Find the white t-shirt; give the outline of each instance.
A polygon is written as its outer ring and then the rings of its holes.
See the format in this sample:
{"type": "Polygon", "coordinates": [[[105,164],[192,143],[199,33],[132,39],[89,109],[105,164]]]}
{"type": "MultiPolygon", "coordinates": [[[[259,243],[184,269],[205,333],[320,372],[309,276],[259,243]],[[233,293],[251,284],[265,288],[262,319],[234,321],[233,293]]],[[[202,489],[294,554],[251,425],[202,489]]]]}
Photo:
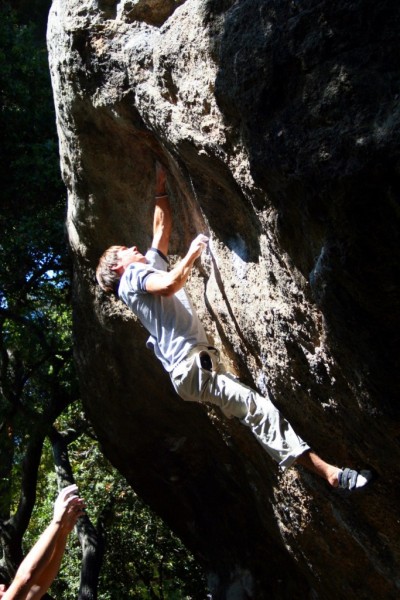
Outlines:
{"type": "Polygon", "coordinates": [[[156,357],[160,360],[167,371],[171,372],[180,361],[185,358],[191,348],[198,344],[209,344],[203,327],[188,296],[183,288],[173,295],[168,297],[147,293],[145,286],[146,278],[151,274],[158,271],[167,271],[168,262],[165,256],[156,249],[152,248],[145,255],[148,264],[133,263],[127,267],[121,278],[118,291],[119,296],[137,316],[150,335],[146,347],[153,348],[156,357]]]}

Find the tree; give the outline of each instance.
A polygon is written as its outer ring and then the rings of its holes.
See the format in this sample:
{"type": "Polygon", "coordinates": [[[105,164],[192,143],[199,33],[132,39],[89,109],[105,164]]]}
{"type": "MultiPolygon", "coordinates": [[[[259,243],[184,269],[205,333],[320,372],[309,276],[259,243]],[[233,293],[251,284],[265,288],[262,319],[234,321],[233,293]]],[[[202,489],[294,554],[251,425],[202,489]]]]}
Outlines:
{"type": "Polygon", "coordinates": [[[50,92],[46,53],[43,44],[37,44],[34,25],[20,25],[14,12],[3,3],[0,8],[0,91],[1,97],[0,124],[3,134],[0,149],[0,185],[2,189],[0,224],[3,234],[0,244],[0,444],[1,464],[0,495],[2,499],[0,510],[0,534],[3,556],[0,562],[1,579],[9,580],[22,557],[22,537],[28,525],[36,496],[36,482],[43,443],[51,425],[66,406],[76,399],[77,390],[74,382],[71,347],[71,316],[69,306],[69,264],[63,228],[65,205],[65,194],[58,175],[58,160],[52,99],[50,92]]]}
{"type": "Polygon", "coordinates": [[[85,566],[81,570],[82,540],[94,530],[99,534],[99,543],[104,535],[104,560],[99,583],[98,600],[148,599],[191,600],[205,600],[206,588],[202,572],[181,542],[171,532],[165,525],[137,496],[102,454],[90,425],[80,411],[78,405],[71,405],[56,421],[57,433],[45,442],[39,471],[38,486],[42,500],[35,508],[25,542],[27,548],[31,546],[47,522],[52,508],[52,499],[56,496],[57,479],[61,476],[66,484],[72,475],[87,503],[87,521],[80,524],[78,529],[79,541],[71,539],[58,577],[51,589],[53,597],[74,600],[81,597],[82,581],[85,566]],[[65,455],[62,460],[56,459],[57,475],[52,468],[54,447],[54,436],[57,441],[57,453],[65,455]],[[90,520],[88,532],[83,531],[90,520]],[[67,466],[64,457],[68,455],[67,466]],[[82,579],[79,583],[79,571],[82,579]]]}
{"type": "MultiPolygon", "coordinates": [[[[88,426],[82,433],[69,447],[70,462],[77,482],[88,506],[88,513],[92,522],[97,524],[96,528],[104,533],[105,551],[104,562],[100,577],[99,600],[149,599],[204,600],[206,595],[204,577],[199,567],[178,538],[172,534],[168,527],[144,504],[127,484],[125,480],[112,466],[102,454],[92,430],[88,426]]],[[[73,600],[77,597],[76,576],[74,581],[69,578],[69,586],[64,587],[60,596],[65,600],[73,600]]],[[[58,426],[66,428],[66,415],[62,415],[58,426]]],[[[71,569],[66,566],[61,579],[68,578],[68,573],[71,569]]],[[[74,408],[70,407],[69,412],[69,425],[74,408]]],[[[74,562],[76,566],[77,557],[75,552],[74,562]]],[[[74,431],[74,427],[69,427],[68,431],[74,431]]]]}
{"type": "Polygon", "coordinates": [[[80,544],[71,540],[59,577],[52,587],[52,595],[65,600],[96,597],[98,571],[101,558],[101,534],[107,529],[106,559],[101,578],[100,600],[131,598],[204,598],[204,583],[198,568],[181,543],[156,516],[150,512],[103,456],[82,412],[72,358],[72,322],[70,300],[71,267],[64,232],[65,192],[59,176],[55,122],[44,42],[38,27],[29,21],[37,4],[43,7],[47,3],[39,1],[33,4],[17,3],[24,11],[17,14],[4,3],[0,7],[0,124],[3,134],[0,146],[0,185],[2,189],[0,257],[0,546],[0,581],[9,582],[25,551],[30,548],[48,522],[57,486],[76,480],[88,504],[88,518],[80,523],[78,530],[80,544]],[[96,562],[97,573],[86,569],[87,559],[96,562]],[[82,555],[83,559],[80,587],[78,586],[82,555]],[[100,555],[92,557],[97,546],[100,555]]]}

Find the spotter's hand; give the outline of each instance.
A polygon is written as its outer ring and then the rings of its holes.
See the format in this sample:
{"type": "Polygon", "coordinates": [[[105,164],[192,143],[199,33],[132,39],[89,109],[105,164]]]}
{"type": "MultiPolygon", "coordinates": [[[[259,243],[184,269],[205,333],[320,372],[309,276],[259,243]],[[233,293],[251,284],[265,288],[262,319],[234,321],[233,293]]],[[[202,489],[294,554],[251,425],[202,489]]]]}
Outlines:
{"type": "Polygon", "coordinates": [[[61,490],[54,504],[54,508],[53,521],[60,524],[66,530],[71,531],[76,523],[78,518],[84,514],[85,504],[83,500],[79,497],[77,485],[73,484],[61,490]]]}

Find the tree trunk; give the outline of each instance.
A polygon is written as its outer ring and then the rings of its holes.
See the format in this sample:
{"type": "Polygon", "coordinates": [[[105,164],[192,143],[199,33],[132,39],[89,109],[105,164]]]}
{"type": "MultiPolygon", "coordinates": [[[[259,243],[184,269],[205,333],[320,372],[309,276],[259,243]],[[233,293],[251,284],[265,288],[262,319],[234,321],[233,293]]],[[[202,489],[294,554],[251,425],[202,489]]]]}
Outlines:
{"type": "MultiPolygon", "coordinates": [[[[8,519],[2,523],[1,532],[2,555],[1,578],[8,583],[12,580],[19,565],[23,559],[22,540],[29,523],[36,498],[36,488],[37,478],[44,438],[44,436],[40,436],[37,432],[33,432],[32,437],[27,446],[22,463],[21,490],[20,497],[17,509],[14,515],[10,515],[8,519]]],[[[8,475],[11,482],[11,471],[8,475]]]]}
{"type": "MultiPolygon", "coordinates": [[[[104,554],[104,540],[102,528],[99,526],[95,528],[87,515],[83,515],[78,521],[76,528],[78,537],[82,550],[82,559],[78,600],[96,600],[98,593],[98,581],[104,554]]],[[[60,489],[66,486],[74,483],[74,479],[68,455],[68,444],[76,438],[75,432],[61,433],[53,428],[50,436],[52,444],[55,465],[59,487],[60,489]]]]}

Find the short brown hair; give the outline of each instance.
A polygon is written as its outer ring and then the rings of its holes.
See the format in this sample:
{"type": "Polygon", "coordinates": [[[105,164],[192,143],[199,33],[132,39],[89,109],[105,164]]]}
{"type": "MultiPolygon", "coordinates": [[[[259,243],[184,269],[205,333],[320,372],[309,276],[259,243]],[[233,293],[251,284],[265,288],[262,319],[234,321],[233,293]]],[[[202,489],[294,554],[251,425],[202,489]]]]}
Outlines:
{"type": "Polygon", "coordinates": [[[126,247],[123,246],[115,245],[107,249],[100,258],[96,271],[96,279],[102,290],[108,293],[117,293],[120,276],[115,269],[118,264],[118,252],[126,247]]]}

